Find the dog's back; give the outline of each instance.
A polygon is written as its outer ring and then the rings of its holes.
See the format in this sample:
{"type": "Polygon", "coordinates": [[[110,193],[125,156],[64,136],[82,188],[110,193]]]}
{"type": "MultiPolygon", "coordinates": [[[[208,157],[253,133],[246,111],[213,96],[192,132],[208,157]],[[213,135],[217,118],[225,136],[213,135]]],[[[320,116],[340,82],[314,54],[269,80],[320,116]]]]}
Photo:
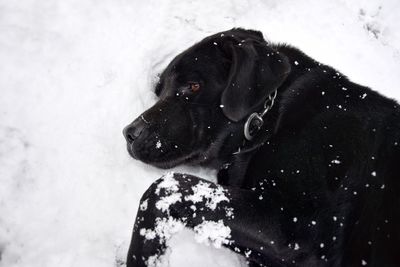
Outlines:
{"type": "MultiPolygon", "coordinates": [[[[306,73],[281,96],[279,109],[271,120],[270,131],[274,131],[273,135],[252,158],[241,186],[259,192],[261,198],[267,198],[274,202],[276,216],[281,216],[281,223],[277,228],[287,234],[288,242],[313,239],[315,249],[320,251],[319,256],[328,259],[337,258],[337,264],[341,266],[400,266],[400,253],[398,253],[400,217],[400,108],[396,102],[386,98],[367,88],[351,82],[345,77],[329,67],[321,65],[309,72],[306,65],[300,69],[306,73]]],[[[303,54],[292,50],[297,62],[307,62],[308,58],[302,60],[303,54]]]]}

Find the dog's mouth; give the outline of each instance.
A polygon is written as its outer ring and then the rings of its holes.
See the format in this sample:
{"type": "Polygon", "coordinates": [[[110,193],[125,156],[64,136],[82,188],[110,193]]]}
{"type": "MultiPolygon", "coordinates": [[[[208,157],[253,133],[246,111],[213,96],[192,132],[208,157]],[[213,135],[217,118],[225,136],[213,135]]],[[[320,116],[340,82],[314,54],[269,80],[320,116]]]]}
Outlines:
{"type": "Polygon", "coordinates": [[[134,149],[133,148],[133,143],[127,143],[127,150],[130,156],[135,159],[139,159],[138,158],[136,154],[134,149]]]}
{"type": "Polygon", "coordinates": [[[127,148],[129,155],[133,158],[154,166],[159,168],[166,169],[174,167],[185,162],[193,156],[192,149],[188,148],[188,146],[183,144],[171,141],[165,138],[163,138],[155,134],[150,134],[150,136],[139,136],[135,141],[127,143],[127,148]]]}

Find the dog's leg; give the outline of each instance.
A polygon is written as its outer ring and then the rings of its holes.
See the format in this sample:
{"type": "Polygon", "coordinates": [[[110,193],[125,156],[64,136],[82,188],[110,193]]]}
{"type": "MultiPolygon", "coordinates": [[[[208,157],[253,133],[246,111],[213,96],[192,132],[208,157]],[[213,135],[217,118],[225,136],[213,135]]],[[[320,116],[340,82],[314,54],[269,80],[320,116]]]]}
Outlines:
{"type": "Polygon", "coordinates": [[[220,186],[194,176],[181,174],[172,174],[159,179],[147,190],[142,198],[134,227],[133,234],[127,260],[127,267],[157,266],[159,256],[164,253],[169,237],[186,226],[194,230],[196,238],[212,244],[217,247],[226,246],[248,258],[254,264],[273,266],[281,266],[281,260],[280,255],[288,255],[288,244],[279,244],[279,228],[273,218],[268,217],[268,206],[266,202],[261,200],[253,191],[220,186]],[[265,259],[272,259],[266,263],[265,259]]]}

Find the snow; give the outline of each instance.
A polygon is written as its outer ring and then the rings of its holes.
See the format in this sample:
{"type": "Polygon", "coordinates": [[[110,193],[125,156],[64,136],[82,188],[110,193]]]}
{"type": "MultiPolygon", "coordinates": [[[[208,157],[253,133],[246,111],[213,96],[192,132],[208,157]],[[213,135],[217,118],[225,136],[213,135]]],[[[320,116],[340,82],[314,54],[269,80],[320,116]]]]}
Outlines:
{"type": "Polygon", "coordinates": [[[162,145],[159,139],[156,143],[156,148],[159,149],[160,149],[162,145]]]}
{"type": "Polygon", "coordinates": [[[189,230],[186,228],[171,238],[169,242],[170,247],[165,256],[160,256],[160,261],[164,264],[160,266],[165,267],[183,266],[200,267],[209,266],[228,267],[246,266],[245,260],[236,256],[234,252],[226,249],[217,249],[213,246],[208,245],[204,243],[193,242],[195,235],[194,231],[189,230]],[[166,257],[169,260],[167,264],[166,257]],[[182,255],[186,255],[183,258],[182,255]]]}
{"type": "Polygon", "coordinates": [[[140,205],[139,206],[140,210],[143,211],[147,210],[148,206],[148,199],[147,199],[143,201],[142,201],[140,205]]]}
{"type": "Polygon", "coordinates": [[[175,233],[182,231],[185,225],[184,223],[179,220],[175,219],[170,216],[167,218],[156,218],[155,227],[154,232],[155,230],[156,236],[160,238],[160,242],[163,242],[170,239],[175,233]]]}
{"type": "Polygon", "coordinates": [[[153,240],[157,235],[155,231],[154,230],[142,228],[142,229],[139,230],[140,235],[145,237],[146,240],[153,240]]]}
{"type": "MultiPolygon", "coordinates": [[[[373,0],[369,1],[339,0],[327,2],[314,0],[297,1],[221,1],[159,1],[151,0],[144,2],[120,0],[12,1],[2,0],[0,4],[0,80],[0,215],[0,266],[12,267],[37,266],[120,266],[124,263],[134,220],[143,193],[153,181],[162,176],[166,172],[131,159],[126,151],[121,129],[156,101],[151,89],[157,75],[176,54],[207,35],[237,26],[261,30],[270,41],[287,42],[300,48],[307,54],[322,62],[333,66],[355,81],[371,87],[392,98],[400,99],[400,91],[396,90],[400,80],[400,34],[398,22],[400,7],[397,0],[373,0]]],[[[184,230],[171,237],[169,252],[171,266],[244,266],[244,261],[228,250],[204,246],[193,241],[194,233],[184,230]]],[[[179,168],[174,171],[189,171],[215,181],[215,172],[202,169],[179,168]]],[[[140,209],[147,208],[143,201],[140,209]]]]}
{"type": "Polygon", "coordinates": [[[173,204],[177,202],[181,202],[182,200],[182,194],[180,193],[175,193],[161,198],[156,204],[156,207],[164,212],[169,212],[169,207],[173,204]]]}
{"type": "Polygon", "coordinates": [[[230,244],[233,242],[230,240],[231,234],[230,236],[231,231],[229,227],[225,225],[223,221],[219,220],[218,222],[210,221],[204,221],[200,224],[194,227],[195,235],[195,240],[200,243],[204,243],[208,245],[212,245],[217,248],[221,248],[222,244],[230,244]]]}
{"type": "Polygon", "coordinates": [[[160,190],[163,189],[165,189],[167,193],[177,192],[179,189],[179,182],[174,178],[174,174],[173,172],[169,172],[160,179],[162,179],[160,183],[157,186],[157,188],[155,192],[156,194],[160,194],[160,190]]]}
{"type": "Polygon", "coordinates": [[[192,187],[193,193],[193,194],[186,196],[185,199],[187,201],[192,201],[193,203],[204,202],[206,207],[212,210],[216,209],[218,204],[223,201],[225,202],[229,202],[229,200],[226,196],[225,194],[225,190],[220,186],[218,186],[214,188],[211,187],[209,183],[207,183],[200,181],[199,183],[192,187]]]}

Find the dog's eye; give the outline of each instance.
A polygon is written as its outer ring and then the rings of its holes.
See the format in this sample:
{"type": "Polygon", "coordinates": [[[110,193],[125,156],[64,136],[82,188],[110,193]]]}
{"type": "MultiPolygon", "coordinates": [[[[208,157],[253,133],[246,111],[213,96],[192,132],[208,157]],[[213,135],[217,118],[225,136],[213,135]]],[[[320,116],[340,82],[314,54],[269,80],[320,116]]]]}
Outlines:
{"type": "Polygon", "coordinates": [[[189,88],[191,92],[196,92],[200,90],[200,84],[195,82],[190,82],[189,84],[189,88]]]}
{"type": "Polygon", "coordinates": [[[201,86],[199,82],[187,82],[186,85],[185,85],[179,89],[179,90],[176,94],[176,96],[185,96],[187,100],[188,99],[196,93],[201,89],[201,86]]]}

